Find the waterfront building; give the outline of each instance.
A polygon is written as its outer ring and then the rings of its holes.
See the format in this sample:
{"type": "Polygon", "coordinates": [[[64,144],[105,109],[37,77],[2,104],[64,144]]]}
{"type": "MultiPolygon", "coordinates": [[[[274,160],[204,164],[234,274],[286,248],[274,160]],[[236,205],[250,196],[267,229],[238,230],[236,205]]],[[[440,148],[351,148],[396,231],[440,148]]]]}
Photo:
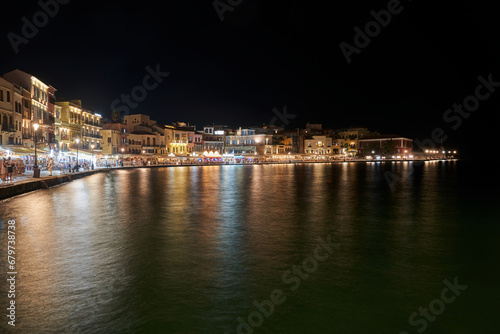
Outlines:
{"type": "Polygon", "coordinates": [[[380,134],[376,132],[369,132],[368,128],[362,127],[348,127],[335,131],[335,135],[339,138],[344,139],[344,143],[345,153],[351,156],[358,154],[359,148],[359,140],[367,136],[376,135],[380,134]]]}
{"type": "Polygon", "coordinates": [[[229,133],[229,129],[227,129],[227,126],[219,125],[215,125],[211,126],[204,126],[202,135],[203,145],[203,151],[212,152],[216,152],[222,153],[224,150],[224,136],[229,133]]]}
{"type": "Polygon", "coordinates": [[[339,136],[333,135],[332,138],[332,154],[336,155],[340,155],[345,153],[344,152],[346,151],[346,144],[345,146],[346,140],[342,138],[339,136]]]}
{"type": "Polygon", "coordinates": [[[256,129],[244,129],[240,128],[235,132],[231,133],[225,137],[225,142],[224,153],[227,154],[241,155],[243,156],[251,154],[262,156],[268,154],[272,154],[272,135],[266,134],[256,134],[256,129]]]}
{"type": "Polygon", "coordinates": [[[175,156],[180,157],[186,157],[194,151],[194,137],[196,130],[194,126],[190,126],[183,122],[176,122],[171,125],[165,127],[165,136],[167,148],[166,154],[167,152],[171,157],[175,156]]]}
{"type": "Polygon", "coordinates": [[[47,135],[47,142],[51,150],[57,149],[57,142],[55,136],[55,104],[56,98],[55,94],[57,90],[52,86],[48,84],[47,93],[47,129],[46,127],[47,135]]]}
{"type": "Polygon", "coordinates": [[[156,121],[150,119],[150,116],[142,114],[136,114],[132,115],[128,115],[124,117],[124,128],[126,135],[128,154],[145,155],[162,155],[167,154],[165,138],[165,126],[156,122],[156,121]]]}
{"type": "Polygon", "coordinates": [[[413,144],[413,140],[408,138],[403,137],[398,135],[391,134],[389,135],[379,135],[367,136],[362,139],[359,139],[359,149],[358,154],[369,155],[391,155],[398,156],[402,158],[409,158],[412,154],[413,144]]]}
{"type": "Polygon", "coordinates": [[[56,143],[56,150],[60,150],[62,139],[61,132],[62,134],[61,126],[62,128],[62,123],[61,118],[62,108],[60,105],[56,104],[54,106],[54,135],[56,143]]]}
{"type": "MultiPolygon", "coordinates": [[[[193,138],[194,145],[192,154],[193,153],[196,157],[196,155],[200,155],[203,154],[204,150],[203,132],[199,131],[198,131],[194,133],[193,138]]],[[[220,153],[222,153],[222,150],[219,150],[220,153]]]]}
{"type": "Polygon", "coordinates": [[[101,149],[102,135],[101,137],[102,125],[102,117],[101,115],[85,109],[82,109],[82,113],[81,122],[82,126],[81,131],[82,145],[82,149],[89,150],[91,149],[91,145],[94,145],[94,149],[99,150],[101,149]]]}
{"type": "Polygon", "coordinates": [[[34,147],[33,129],[32,124],[32,116],[31,97],[31,93],[24,87],[20,86],[22,89],[23,102],[22,107],[22,131],[23,145],[27,147],[34,147]]]}
{"type": "Polygon", "coordinates": [[[138,126],[142,126],[151,127],[157,122],[153,120],[151,120],[150,116],[143,114],[131,114],[133,115],[128,115],[124,116],[123,122],[129,134],[133,132],[135,127],[138,126]]]}
{"type": "MultiPolygon", "coordinates": [[[[103,155],[112,155],[116,154],[121,153],[122,143],[121,131],[111,128],[106,128],[101,130],[102,142],[102,147],[101,145],[103,155]]],[[[130,153],[131,146],[127,144],[127,152],[125,153],[130,153]]],[[[137,151],[140,152],[140,146],[137,151]]]]}
{"type": "MultiPolygon", "coordinates": [[[[129,134],[127,130],[127,126],[125,124],[118,121],[111,122],[107,121],[109,122],[102,123],[102,127],[101,134],[102,138],[101,142],[101,146],[103,149],[103,154],[113,154],[108,152],[107,149],[105,153],[105,147],[108,146],[108,138],[110,138],[110,133],[108,132],[104,133],[104,130],[114,130],[119,133],[120,133],[120,137],[116,152],[130,153],[130,150],[128,142],[128,136],[129,134]]],[[[112,139],[111,142],[115,142],[112,139]]]]}
{"type": "MultiPolygon", "coordinates": [[[[54,96],[56,89],[43,82],[34,76],[18,69],[3,74],[4,79],[12,83],[20,86],[30,92],[31,121],[39,124],[40,125],[37,136],[38,144],[50,145],[50,134],[53,129],[53,118],[49,118],[49,90],[54,96]]],[[[51,98],[50,105],[53,102],[51,98]]]]}
{"type": "Polygon", "coordinates": [[[291,153],[294,154],[300,154],[304,153],[304,136],[305,135],[301,134],[301,130],[297,128],[298,129],[292,130],[284,130],[283,134],[288,138],[289,138],[291,146],[291,153]]]}
{"type": "Polygon", "coordinates": [[[67,101],[56,101],[56,105],[61,106],[60,125],[60,131],[59,152],[67,152],[73,149],[76,151],[76,144],[75,139],[78,138],[82,141],[82,115],[83,109],[80,100],[71,100],[67,101]]]}
{"type": "Polygon", "coordinates": [[[175,127],[173,130],[173,136],[170,142],[170,148],[169,152],[173,153],[174,155],[183,156],[187,156],[188,138],[188,133],[190,130],[190,128],[180,127],[175,127]]]}
{"type": "Polygon", "coordinates": [[[330,136],[320,135],[312,135],[314,136],[309,136],[304,139],[305,154],[321,157],[327,156],[331,156],[333,153],[332,139],[330,136]]]}
{"type": "Polygon", "coordinates": [[[18,86],[16,87],[8,81],[0,77],[0,146],[7,147],[22,144],[22,93],[18,86]]]}

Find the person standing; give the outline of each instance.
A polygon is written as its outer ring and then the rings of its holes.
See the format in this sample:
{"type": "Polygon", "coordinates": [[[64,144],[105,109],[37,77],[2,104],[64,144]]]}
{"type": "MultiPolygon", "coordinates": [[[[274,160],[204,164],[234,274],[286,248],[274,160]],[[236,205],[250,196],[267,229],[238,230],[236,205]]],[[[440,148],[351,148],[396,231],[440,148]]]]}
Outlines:
{"type": "Polygon", "coordinates": [[[11,162],[11,157],[8,157],[7,161],[6,163],[8,176],[7,176],[10,181],[12,181],[13,165],[12,160],[11,162]]]}
{"type": "Polygon", "coordinates": [[[4,157],[1,162],[0,171],[0,176],[2,181],[6,181],[7,174],[7,170],[6,161],[4,157]]]}
{"type": "Polygon", "coordinates": [[[52,176],[53,163],[53,159],[51,158],[49,158],[48,165],[49,176],[52,176]]]}

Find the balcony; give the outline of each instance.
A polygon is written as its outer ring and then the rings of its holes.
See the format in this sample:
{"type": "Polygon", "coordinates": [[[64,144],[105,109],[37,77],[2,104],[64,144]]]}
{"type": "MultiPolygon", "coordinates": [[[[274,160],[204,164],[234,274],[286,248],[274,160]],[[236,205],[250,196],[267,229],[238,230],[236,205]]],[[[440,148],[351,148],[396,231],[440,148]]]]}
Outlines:
{"type": "Polygon", "coordinates": [[[1,131],[4,132],[15,132],[17,131],[14,125],[12,125],[2,124],[1,131]]]}
{"type": "Polygon", "coordinates": [[[83,133],[82,136],[84,137],[88,137],[93,138],[102,139],[102,136],[100,135],[88,133],[83,133]]]}

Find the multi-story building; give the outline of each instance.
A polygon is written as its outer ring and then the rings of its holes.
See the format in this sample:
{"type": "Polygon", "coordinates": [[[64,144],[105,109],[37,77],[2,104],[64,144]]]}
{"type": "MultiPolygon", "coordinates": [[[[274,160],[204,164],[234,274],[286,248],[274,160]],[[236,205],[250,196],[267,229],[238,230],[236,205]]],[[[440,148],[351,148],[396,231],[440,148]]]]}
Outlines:
{"type": "Polygon", "coordinates": [[[167,153],[166,142],[165,143],[166,133],[165,126],[156,122],[156,121],[150,119],[150,116],[141,114],[136,114],[132,115],[128,115],[124,117],[124,130],[127,135],[126,138],[127,149],[129,154],[158,155],[163,155],[167,153]]]}
{"type": "Polygon", "coordinates": [[[53,118],[49,118],[49,114],[48,110],[49,106],[49,90],[53,93],[55,93],[55,89],[32,75],[17,69],[4,74],[3,78],[10,82],[18,85],[30,92],[31,121],[38,123],[40,127],[37,133],[37,138],[38,142],[48,145],[49,144],[51,129],[53,129],[53,118]]]}
{"type": "Polygon", "coordinates": [[[346,140],[343,138],[342,138],[339,136],[334,135],[332,138],[332,154],[337,155],[344,154],[347,149],[346,146],[346,140]]]}
{"type": "Polygon", "coordinates": [[[14,145],[22,145],[22,126],[23,122],[22,118],[23,92],[23,88],[16,84],[12,84],[13,88],[12,92],[13,98],[14,124],[16,129],[16,133],[14,135],[14,145]]]}
{"type": "Polygon", "coordinates": [[[31,96],[31,92],[25,88],[21,86],[22,90],[23,99],[22,112],[22,116],[23,120],[22,129],[23,145],[29,147],[34,147],[33,135],[32,118],[31,96]]]}
{"type": "Polygon", "coordinates": [[[83,109],[80,100],[72,100],[68,101],[57,101],[56,104],[61,107],[60,123],[59,128],[60,140],[58,144],[59,146],[59,150],[63,152],[69,151],[71,147],[72,148],[76,149],[76,144],[75,139],[78,138],[82,141],[82,113],[83,109]]]}
{"type": "Polygon", "coordinates": [[[376,132],[370,132],[367,128],[361,127],[350,127],[335,131],[335,136],[339,138],[344,139],[344,143],[345,153],[349,155],[355,156],[358,152],[359,144],[359,140],[367,136],[378,135],[380,134],[376,132]]]}
{"type": "Polygon", "coordinates": [[[56,145],[56,150],[59,150],[61,146],[61,124],[62,126],[61,118],[62,108],[60,105],[56,104],[54,106],[54,134],[56,145]]]}
{"type": "Polygon", "coordinates": [[[82,116],[81,120],[82,128],[81,127],[82,148],[87,150],[91,149],[91,145],[94,145],[94,149],[99,150],[101,149],[102,135],[101,137],[102,123],[102,117],[101,115],[85,109],[82,109],[82,116]]]}
{"type": "Polygon", "coordinates": [[[123,121],[127,130],[127,133],[131,133],[134,131],[134,127],[140,125],[144,126],[151,127],[157,122],[155,121],[150,119],[150,116],[142,114],[135,114],[131,115],[128,115],[124,116],[124,120],[123,121]]]}
{"type": "Polygon", "coordinates": [[[330,136],[320,135],[312,135],[314,136],[309,136],[304,139],[305,154],[313,155],[318,156],[325,156],[325,155],[329,156],[333,154],[333,150],[332,139],[330,136]]]}
{"type": "Polygon", "coordinates": [[[413,144],[413,140],[408,138],[403,137],[398,135],[390,134],[392,135],[381,135],[367,136],[359,140],[359,149],[358,154],[369,155],[392,155],[399,156],[404,158],[408,158],[412,154],[413,144]]]}
{"type": "Polygon", "coordinates": [[[172,154],[183,156],[187,155],[188,147],[188,134],[191,130],[191,128],[181,127],[175,127],[172,133],[173,137],[170,141],[170,148],[169,152],[174,153],[172,154]]]}
{"type": "Polygon", "coordinates": [[[254,129],[240,129],[235,132],[225,136],[225,142],[224,153],[229,154],[241,155],[248,154],[253,154],[262,156],[268,154],[272,154],[272,135],[266,134],[256,134],[254,129]]]}
{"type": "Polygon", "coordinates": [[[11,83],[4,79],[0,78],[0,146],[14,145],[18,145],[22,144],[22,104],[21,106],[22,97],[19,98],[20,91],[11,83]]]}
{"type": "Polygon", "coordinates": [[[47,96],[48,94],[47,103],[47,112],[48,116],[47,125],[47,137],[48,143],[51,149],[57,148],[57,142],[55,138],[55,105],[56,97],[55,95],[56,89],[50,85],[49,85],[47,89],[47,96]]]}
{"type": "MultiPolygon", "coordinates": [[[[204,148],[203,133],[201,132],[195,132],[193,136],[193,145],[194,145],[193,149],[193,153],[197,154],[195,155],[200,155],[204,152],[204,148]]],[[[222,153],[222,149],[218,152],[222,153]]]]}
{"type": "MultiPolygon", "coordinates": [[[[102,150],[101,154],[110,155],[122,153],[121,148],[125,148],[122,145],[122,141],[121,132],[118,130],[110,128],[107,128],[100,131],[102,138],[102,144],[101,146],[102,150]]],[[[127,152],[123,151],[126,153],[129,153],[130,145],[126,144],[127,152]]]]}
{"type": "Polygon", "coordinates": [[[224,136],[229,133],[230,130],[226,126],[220,125],[214,125],[212,126],[205,126],[203,130],[202,136],[203,146],[203,151],[211,152],[219,152],[219,153],[224,151],[224,136]]]}
{"type": "Polygon", "coordinates": [[[111,141],[109,141],[110,134],[108,131],[105,136],[104,130],[112,130],[116,131],[120,133],[120,138],[119,140],[117,152],[122,152],[127,154],[130,153],[128,141],[128,135],[127,128],[125,124],[117,121],[114,122],[109,122],[101,124],[103,128],[101,132],[102,139],[101,146],[103,149],[103,154],[112,154],[104,150],[105,146],[109,146],[108,143],[114,143],[114,139],[111,141]]]}

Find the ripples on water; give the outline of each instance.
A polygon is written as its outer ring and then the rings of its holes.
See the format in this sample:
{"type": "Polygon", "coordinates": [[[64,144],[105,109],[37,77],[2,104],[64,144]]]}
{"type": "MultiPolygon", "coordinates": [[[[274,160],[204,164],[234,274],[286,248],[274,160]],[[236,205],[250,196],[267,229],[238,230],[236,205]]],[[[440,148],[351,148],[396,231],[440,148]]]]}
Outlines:
{"type": "MultiPolygon", "coordinates": [[[[493,303],[487,297],[500,296],[494,280],[499,253],[496,244],[498,212],[495,208],[498,198],[472,193],[475,182],[468,178],[471,167],[458,162],[434,162],[412,169],[408,163],[396,163],[217,166],[122,170],[99,174],[58,187],[22,196],[0,204],[2,249],[6,248],[6,220],[15,218],[17,226],[17,333],[237,333],[238,317],[247,318],[256,308],[252,302],[268,299],[274,289],[286,292],[286,299],[254,333],[399,333],[404,330],[414,334],[419,327],[409,326],[408,316],[441,295],[444,280],[456,277],[470,287],[433,322],[429,322],[427,333],[472,333],[487,329],[488,322],[473,316],[481,306],[485,317],[493,314],[493,303]],[[294,292],[282,280],[283,273],[312,254],[320,239],[329,237],[340,245],[294,292]],[[393,192],[388,185],[383,173],[388,170],[401,177],[393,192]]],[[[0,301],[7,306],[6,285],[2,279],[0,301]]],[[[1,256],[0,268],[6,268],[6,256],[1,256]]],[[[7,329],[5,318],[0,328],[7,329]]]]}

